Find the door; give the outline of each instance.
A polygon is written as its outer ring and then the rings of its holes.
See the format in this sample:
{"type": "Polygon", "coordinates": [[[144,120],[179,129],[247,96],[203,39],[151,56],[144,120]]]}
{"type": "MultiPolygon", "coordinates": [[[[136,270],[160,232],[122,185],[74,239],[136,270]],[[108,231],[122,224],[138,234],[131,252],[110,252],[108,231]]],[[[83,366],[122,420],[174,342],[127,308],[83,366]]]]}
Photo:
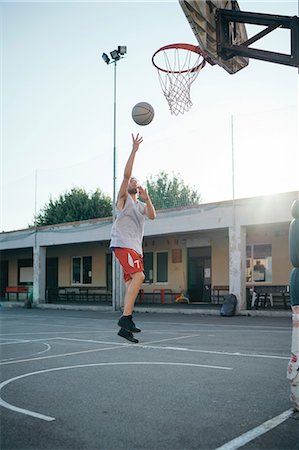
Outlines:
{"type": "Polygon", "coordinates": [[[57,289],[58,287],[58,258],[56,257],[46,258],[46,288],[50,288],[57,289]]]}
{"type": "Polygon", "coordinates": [[[188,295],[191,302],[203,302],[204,277],[204,267],[202,259],[198,257],[190,257],[188,260],[188,295]]]}
{"type": "Polygon", "coordinates": [[[56,257],[49,257],[51,258],[46,258],[46,297],[49,303],[50,302],[58,299],[58,258],[56,257]]]}
{"type": "Polygon", "coordinates": [[[0,278],[0,297],[3,298],[5,297],[6,288],[8,285],[8,261],[7,261],[3,260],[5,261],[0,261],[0,273],[1,271],[0,278]]]}
{"type": "Polygon", "coordinates": [[[206,302],[210,300],[211,272],[211,247],[200,247],[198,248],[194,248],[188,249],[188,295],[191,302],[206,302]]]}
{"type": "Polygon", "coordinates": [[[106,282],[107,290],[110,292],[112,292],[112,252],[106,254],[106,282]]]}

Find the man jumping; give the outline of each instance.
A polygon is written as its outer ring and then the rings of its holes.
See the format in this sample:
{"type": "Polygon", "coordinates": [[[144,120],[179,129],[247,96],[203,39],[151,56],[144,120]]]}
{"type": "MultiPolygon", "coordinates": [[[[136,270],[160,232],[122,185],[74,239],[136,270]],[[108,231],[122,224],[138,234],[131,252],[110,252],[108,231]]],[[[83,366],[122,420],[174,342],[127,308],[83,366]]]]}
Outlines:
{"type": "Polygon", "coordinates": [[[134,343],[138,343],[138,340],[134,338],[133,333],[137,333],[141,331],[133,322],[132,317],[135,301],[145,277],[144,273],[142,244],[144,232],[144,228],[145,216],[153,220],[156,216],[155,209],[147,192],[132,175],[133,166],[136,154],[143,139],[138,133],[135,138],[132,133],[132,150],[125,167],[123,180],[118,193],[116,205],[116,218],[112,228],[110,247],[114,252],[123,270],[126,289],[124,300],[124,307],[123,314],[118,322],[119,330],[118,335],[134,343]],[[139,197],[143,202],[138,201],[139,197]]]}

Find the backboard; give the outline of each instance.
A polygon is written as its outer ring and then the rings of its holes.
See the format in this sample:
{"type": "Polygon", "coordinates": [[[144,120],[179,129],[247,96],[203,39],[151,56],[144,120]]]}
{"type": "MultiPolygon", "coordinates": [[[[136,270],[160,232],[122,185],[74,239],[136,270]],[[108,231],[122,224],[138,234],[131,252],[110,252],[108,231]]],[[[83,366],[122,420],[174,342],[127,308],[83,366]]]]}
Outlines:
{"type": "MultiPolygon", "coordinates": [[[[248,65],[249,59],[243,56],[235,56],[228,59],[224,59],[218,54],[217,23],[217,9],[240,10],[237,1],[231,0],[178,0],[195,36],[201,48],[215,64],[217,64],[226,70],[229,74],[234,74],[248,65]]],[[[244,23],[229,23],[227,40],[233,45],[240,45],[248,39],[244,23]]]]}

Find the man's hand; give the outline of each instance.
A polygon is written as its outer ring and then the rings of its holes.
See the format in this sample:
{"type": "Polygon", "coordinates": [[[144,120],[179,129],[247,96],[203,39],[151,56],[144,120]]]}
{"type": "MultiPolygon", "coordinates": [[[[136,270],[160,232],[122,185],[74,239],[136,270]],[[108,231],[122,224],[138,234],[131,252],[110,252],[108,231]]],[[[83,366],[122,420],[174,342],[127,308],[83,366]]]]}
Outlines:
{"type": "Polygon", "coordinates": [[[155,219],[156,215],[156,212],[154,207],[151,201],[149,194],[148,195],[146,188],[145,190],[142,186],[138,186],[139,193],[139,197],[146,203],[145,208],[145,213],[148,218],[152,220],[155,219]]]}
{"type": "Polygon", "coordinates": [[[132,149],[134,152],[137,152],[138,149],[140,144],[143,142],[143,138],[141,137],[139,137],[139,133],[138,133],[135,138],[133,134],[132,135],[132,140],[133,144],[132,149]]]}
{"type": "Polygon", "coordinates": [[[139,192],[139,197],[140,197],[142,201],[146,202],[150,199],[146,189],[145,189],[141,186],[139,184],[138,188],[139,192]]]}

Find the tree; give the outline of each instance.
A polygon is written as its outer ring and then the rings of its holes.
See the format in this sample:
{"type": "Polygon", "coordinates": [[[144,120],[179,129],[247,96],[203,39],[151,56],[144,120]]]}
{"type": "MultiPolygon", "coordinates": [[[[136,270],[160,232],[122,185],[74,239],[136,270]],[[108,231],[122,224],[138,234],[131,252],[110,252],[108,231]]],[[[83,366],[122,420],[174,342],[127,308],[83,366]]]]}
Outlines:
{"type": "Polygon", "coordinates": [[[41,226],[62,223],[99,218],[108,217],[112,215],[112,203],[111,198],[98,189],[93,193],[87,193],[83,188],[75,187],[61,195],[55,200],[50,199],[48,203],[42,209],[36,217],[36,225],[41,226]]]}
{"type": "Polygon", "coordinates": [[[164,171],[160,171],[157,175],[148,177],[146,180],[146,187],[156,209],[165,209],[188,206],[197,205],[201,202],[201,195],[193,188],[185,184],[183,180],[177,174],[173,174],[172,177],[164,171]]]}
{"type": "MultiPolygon", "coordinates": [[[[41,209],[36,218],[36,226],[43,226],[85,220],[96,218],[112,217],[112,200],[99,189],[92,193],[87,193],[83,188],[75,187],[61,195],[55,201],[50,197],[49,202],[41,209]]],[[[193,188],[185,184],[183,180],[177,175],[173,173],[172,177],[162,170],[160,173],[154,176],[150,176],[146,181],[146,187],[150,195],[156,209],[164,209],[196,205],[200,203],[201,197],[199,193],[193,188]]]]}

